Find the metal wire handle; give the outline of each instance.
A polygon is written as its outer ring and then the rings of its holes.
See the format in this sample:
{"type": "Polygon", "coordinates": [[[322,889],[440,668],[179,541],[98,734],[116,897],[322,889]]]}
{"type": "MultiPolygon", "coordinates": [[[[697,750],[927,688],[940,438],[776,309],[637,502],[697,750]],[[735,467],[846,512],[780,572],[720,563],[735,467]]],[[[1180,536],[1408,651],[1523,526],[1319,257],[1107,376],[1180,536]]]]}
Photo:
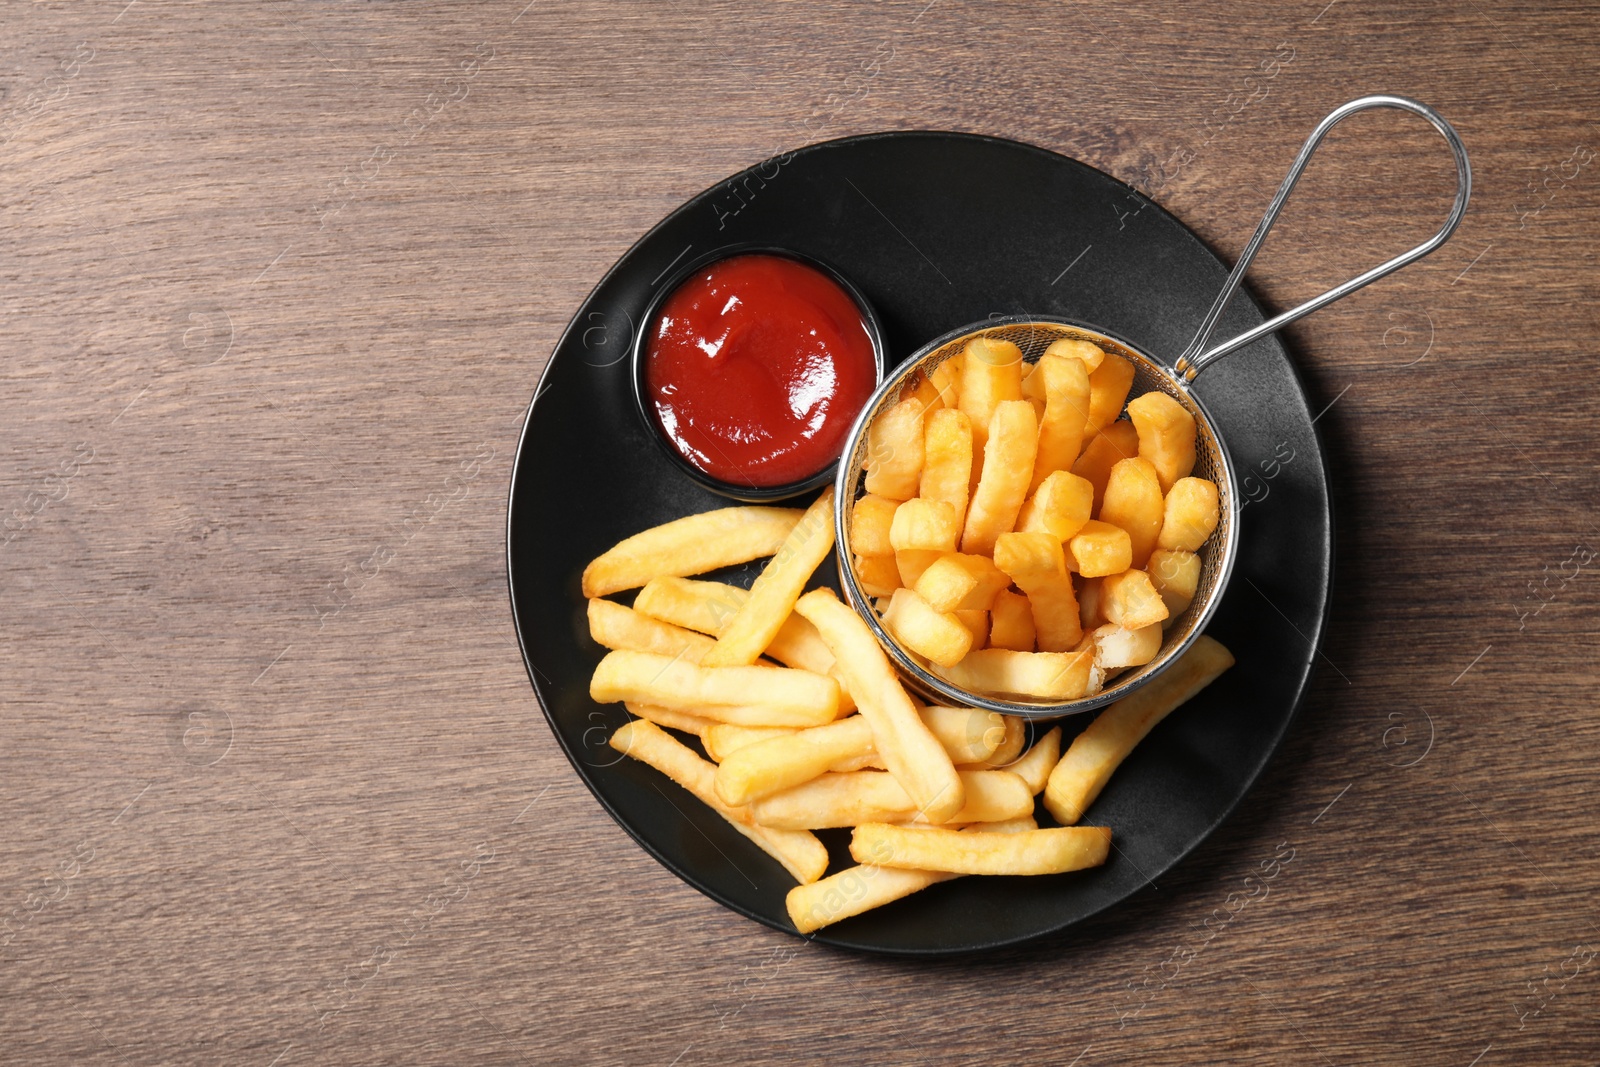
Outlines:
{"type": "Polygon", "coordinates": [[[1408,98],[1384,94],[1361,97],[1342,105],[1325,117],[1304,143],[1283,182],[1191,343],[1173,366],[1182,381],[1189,382],[1210,363],[1434,251],[1452,235],[1466,212],[1471,190],[1471,168],[1464,145],[1453,127],[1429,106],[1408,98]],[[1447,140],[1455,159],[1458,183],[1454,203],[1445,224],[1433,237],[1410,250],[1350,280],[1207,351],[1205,347],[1282,208],[1320,142],[1333,127],[1352,114],[1377,107],[1391,107],[1414,113],[1426,119],[1447,140]]]}

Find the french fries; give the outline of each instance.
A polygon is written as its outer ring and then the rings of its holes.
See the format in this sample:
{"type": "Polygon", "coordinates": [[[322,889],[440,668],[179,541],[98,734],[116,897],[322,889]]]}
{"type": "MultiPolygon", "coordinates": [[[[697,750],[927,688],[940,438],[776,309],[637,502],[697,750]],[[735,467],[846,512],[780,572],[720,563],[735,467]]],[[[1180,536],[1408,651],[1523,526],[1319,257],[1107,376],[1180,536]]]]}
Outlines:
{"type": "Polygon", "coordinates": [[[1051,473],[1068,470],[1081,450],[1090,404],[1090,384],[1088,370],[1080,359],[1047,353],[1040,358],[1023,384],[1024,395],[1034,401],[1039,419],[1039,437],[1033,476],[1028,491],[1032,494],[1051,473]]]}
{"type": "Polygon", "coordinates": [[[932,412],[926,420],[924,454],[919,493],[922,498],[939,501],[951,505],[960,522],[964,518],[968,503],[974,454],[973,424],[969,415],[962,411],[946,407],[932,412]]]}
{"type": "Polygon", "coordinates": [[[1025,755],[1005,767],[1023,780],[1032,794],[1037,795],[1045,789],[1050,773],[1059,760],[1062,731],[1057,725],[1040,737],[1025,755]]]}
{"type": "Polygon", "coordinates": [[[1161,391],[1151,391],[1129,401],[1127,405],[1128,414],[1138,433],[1140,456],[1150,462],[1159,475],[1161,490],[1168,493],[1177,481],[1189,475],[1196,460],[1196,424],[1194,418],[1179,401],[1161,391]]]}
{"type": "Polygon", "coordinates": [[[924,814],[937,821],[949,821],[964,803],[964,788],[950,758],[917,713],[883,651],[862,619],[828,590],[818,588],[801,597],[795,608],[815,625],[836,658],[849,689],[872,728],[875,747],[892,774],[924,814]]]}
{"type": "Polygon", "coordinates": [[[869,432],[865,488],[868,493],[899,501],[911,499],[918,491],[924,455],[923,421],[924,405],[922,400],[914,396],[899,402],[874,422],[869,432]]]}
{"type": "Polygon", "coordinates": [[[904,823],[988,822],[1014,818],[1033,812],[1033,796],[1023,779],[1007,770],[973,770],[959,772],[965,799],[962,807],[946,818],[929,819],[891,773],[876,771],[822,774],[790,788],[762,796],[750,805],[752,817],[762,825],[791,829],[819,829],[851,826],[870,821],[904,823]]]}
{"type": "Polygon", "coordinates": [[[942,871],[961,874],[1028,875],[1061,873],[1104,864],[1110,847],[1111,829],[1100,827],[1064,827],[1022,831],[1015,833],[965,832],[933,828],[926,829],[908,828],[879,822],[857,825],[852,837],[851,854],[858,862],[893,868],[942,871]]]}
{"type": "Polygon", "coordinates": [[[1076,652],[1018,652],[991,648],[974,651],[953,667],[935,668],[948,680],[965,689],[1024,699],[1064,702],[1081,698],[1087,694],[1089,683],[1089,669],[1093,661],[1092,649],[1076,652]]]}
{"type": "Polygon", "coordinates": [[[1100,520],[1123,529],[1130,537],[1131,567],[1143,567],[1156,543],[1163,521],[1163,490],[1155,467],[1146,459],[1137,457],[1117,462],[1109,474],[1099,514],[1100,520]]]}
{"type": "Polygon", "coordinates": [[[916,591],[902,588],[894,591],[889,608],[883,615],[883,623],[906,647],[939,665],[950,666],[960,661],[972,647],[975,636],[953,612],[938,613],[916,591]]]}
{"type": "Polygon", "coordinates": [[[665,575],[687,576],[742,563],[776,553],[803,513],[789,508],[743,506],[726,508],[687,517],[658,526],[623,540],[589,564],[582,577],[583,596],[593,598],[641,586],[653,578],[665,575]]]}
{"type": "Polygon", "coordinates": [[[796,669],[765,666],[701,667],[685,660],[646,652],[612,651],[601,661],[591,680],[590,697],[598,703],[633,701],[671,708],[743,725],[784,726],[813,726],[831,722],[839,712],[839,687],[834,678],[796,669]]]}
{"type": "Polygon", "coordinates": [[[587,610],[591,637],[599,644],[608,649],[642,651],[683,658],[693,663],[699,663],[715,643],[702,634],[651,618],[612,601],[597,598],[589,600],[587,610]]]}
{"type": "Polygon", "coordinates": [[[1235,662],[1231,652],[1218,642],[1203,634],[1172,664],[1138,690],[1108,706],[1073,742],[1051,773],[1044,794],[1045,807],[1062,826],[1074,825],[1097,797],[1117,767],[1156,724],[1227,670],[1235,662]]]}
{"type": "Polygon", "coordinates": [[[743,805],[819,777],[841,760],[864,755],[872,750],[873,738],[868,721],[858,715],[844,720],[749,745],[730,753],[716,770],[715,784],[718,795],[729,805],[743,805]]]}
{"type": "Polygon", "coordinates": [[[808,831],[785,830],[758,825],[747,810],[727,805],[717,796],[713,783],[715,769],[646,719],[630,721],[615,732],[609,742],[612,748],[646,763],[665,774],[719,814],[740,832],[777,860],[802,884],[816,881],[825,872],[828,861],[826,847],[808,831]]]}
{"type": "Polygon", "coordinates": [[[972,427],[974,476],[980,472],[991,431],[991,420],[1003,402],[1021,400],[1022,353],[1014,343],[982,337],[969,341],[962,356],[961,373],[958,389],[960,410],[968,416],[972,427]]]}
{"type": "Polygon", "coordinates": [[[753,664],[767,648],[789,617],[796,601],[816,568],[831,552],[834,544],[833,487],[829,486],[806,511],[777,551],[771,562],[755,580],[744,603],[719,635],[715,646],[701,657],[704,666],[729,666],[753,664]]]}
{"type": "Polygon", "coordinates": [[[969,554],[991,554],[996,537],[1014,527],[1030,481],[1037,447],[1037,418],[1031,403],[1019,400],[1004,400],[995,407],[984,452],[982,472],[971,500],[961,540],[961,552],[969,554]]]}

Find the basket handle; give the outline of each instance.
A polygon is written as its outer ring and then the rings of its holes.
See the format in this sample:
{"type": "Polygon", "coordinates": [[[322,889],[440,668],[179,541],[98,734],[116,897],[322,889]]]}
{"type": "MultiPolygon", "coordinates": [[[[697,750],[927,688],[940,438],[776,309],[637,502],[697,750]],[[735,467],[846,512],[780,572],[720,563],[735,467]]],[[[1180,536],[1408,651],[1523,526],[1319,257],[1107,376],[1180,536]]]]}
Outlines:
{"type": "Polygon", "coordinates": [[[1344,104],[1325,117],[1304,143],[1262,219],[1190,344],[1174,365],[1177,375],[1188,383],[1211,362],[1291,323],[1434,251],[1454,233],[1465,213],[1471,193],[1471,168],[1464,145],[1453,127],[1431,107],[1406,97],[1380,94],[1362,97],[1344,104]],[[1448,142],[1456,163],[1457,185],[1454,203],[1442,228],[1432,237],[1408,251],[1209,350],[1205,347],[1283,206],[1322,139],[1337,123],[1357,112],[1380,107],[1398,108],[1424,117],[1448,142]]]}

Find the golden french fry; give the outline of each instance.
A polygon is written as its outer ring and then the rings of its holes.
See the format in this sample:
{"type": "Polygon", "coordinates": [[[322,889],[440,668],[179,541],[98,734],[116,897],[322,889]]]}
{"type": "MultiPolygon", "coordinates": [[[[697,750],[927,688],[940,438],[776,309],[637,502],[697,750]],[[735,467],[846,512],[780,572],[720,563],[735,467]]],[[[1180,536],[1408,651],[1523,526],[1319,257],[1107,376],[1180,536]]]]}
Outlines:
{"type": "Polygon", "coordinates": [[[707,666],[732,666],[753,664],[767,648],[789,617],[797,600],[814,571],[831,554],[834,544],[833,504],[835,491],[830,484],[806,511],[772,559],[753,583],[745,602],[719,635],[715,647],[705,653],[700,661],[707,666]]]}
{"type": "MultiPolygon", "coordinates": [[[[863,864],[834,874],[811,884],[796,886],[787,895],[786,908],[799,933],[807,933],[902,898],[933,884],[961,876],[955,873],[907,870],[863,864]]],[[[1037,825],[1031,815],[1020,818],[976,825],[970,832],[1012,833],[1037,829],[1037,825]]]]}
{"type": "Polygon", "coordinates": [[[1184,477],[1177,480],[1168,491],[1164,506],[1164,516],[1157,543],[1160,549],[1197,552],[1217,526],[1220,516],[1218,487],[1209,480],[1192,477],[1184,477]]]}
{"type": "Polygon", "coordinates": [[[978,649],[984,647],[987,642],[989,626],[989,613],[983,610],[969,609],[958,609],[952,614],[969,630],[973,638],[972,649],[978,649]]]}
{"type": "Polygon", "coordinates": [[[957,408],[959,404],[959,382],[962,371],[963,357],[959,354],[944,361],[930,373],[929,379],[939,391],[942,405],[947,408],[957,408]]]}
{"type": "Polygon", "coordinates": [[[906,647],[934,662],[946,666],[956,663],[971,649],[974,635],[953,613],[935,612],[922,597],[912,590],[903,588],[895,590],[888,611],[883,614],[883,624],[906,647]]]}
{"type": "MultiPolygon", "coordinates": [[[[878,771],[863,771],[847,773],[826,773],[750,803],[750,815],[761,825],[789,829],[816,829],[852,826],[862,822],[933,823],[917,806],[892,774],[878,771]]],[[[966,798],[962,807],[941,822],[988,822],[1019,817],[1033,811],[1033,795],[1019,776],[1003,770],[971,770],[958,772],[966,798]]]]}
{"type": "Polygon", "coordinates": [[[1040,650],[1048,652],[1065,652],[1073,648],[1082,637],[1078,608],[1070,577],[1066,571],[1062,546],[1051,533],[1012,533],[1001,534],[995,545],[995,563],[1028,597],[1034,625],[1035,641],[1040,650]]]}
{"type": "Polygon", "coordinates": [[[642,615],[627,607],[607,600],[596,598],[588,601],[588,619],[592,638],[605,648],[652,652],[669,656],[681,656],[690,662],[699,663],[714,643],[702,634],[642,615]]]}
{"type": "Polygon", "coordinates": [[[952,408],[941,408],[928,417],[925,429],[924,464],[921,475],[919,495],[923,498],[947,503],[953,508],[959,522],[964,518],[968,503],[973,463],[973,432],[970,417],[963,412],[952,408]]]}
{"type": "Polygon", "coordinates": [[[1073,742],[1050,775],[1043,801],[1054,818],[1065,826],[1076,822],[1102,790],[1116,768],[1157,723],[1213,681],[1234,663],[1234,657],[1222,644],[1203,634],[1176,660],[1143,687],[1105,708],[1073,742]]]}
{"type": "Polygon", "coordinates": [[[942,613],[956,610],[968,596],[978,589],[979,579],[972,569],[963,566],[957,553],[949,553],[940,557],[919,576],[915,588],[916,593],[936,612],[942,613]]]}
{"type": "Polygon", "coordinates": [[[970,418],[973,435],[974,474],[980,470],[991,429],[991,418],[1002,402],[1021,400],[1022,353],[1016,345],[1009,342],[980,337],[968,342],[963,353],[959,392],[959,408],[970,418]]]}
{"type": "Polygon", "coordinates": [[[994,752],[982,763],[985,767],[995,769],[1008,769],[1021,753],[1026,741],[1026,722],[1019,717],[1000,715],[1002,730],[994,752]]]}
{"type": "Polygon", "coordinates": [[[1133,549],[1130,535],[1122,527],[1098,520],[1089,520],[1069,542],[1067,549],[1069,565],[1084,578],[1100,578],[1125,571],[1132,565],[1133,549]]]}
{"type": "Polygon", "coordinates": [[[896,557],[892,555],[885,556],[855,556],[854,561],[856,576],[864,592],[871,597],[888,597],[897,589],[901,587],[901,576],[896,557]]]}
{"type": "Polygon", "coordinates": [[[1139,455],[1151,462],[1158,474],[1163,493],[1168,492],[1176,482],[1190,474],[1196,460],[1196,424],[1194,418],[1178,400],[1161,391],[1150,391],[1127,403],[1129,418],[1137,429],[1139,441],[1139,455]]]}
{"type": "Polygon", "coordinates": [[[1105,353],[1101,363],[1089,374],[1090,388],[1089,411],[1084,433],[1091,438],[1113,423],[1122,411],[1134,379],[1134,365],[1126,359],[1114,353],[1105,353]]]}
{"type": "Polygon", "coordinates": [[[919,371],[910,380],[912,387],[911,395],[923,403],[925,412],[929,412],[942,407],[942,399],[937,386],[933,383],[929,377],[919,371]]]}
{"type": "Polygon", "coordinates": [[[1053,342],[1045,351],[1045,355],[1075,358],[1084,364],[1086,371],[1091,373],[1101,365],[1105,356],[1104,351],[1092,343],[1084,340],[1061,338],[1053,342]]]}
{"type": "Polygon", "coordinates": [[[869,494],[856,499],[852,507],[851,550],[860,555],[891,555],[893,550],[890,540],[890,531],[895,511],[899,505],[899,501],[869,494]]]}
{"type": "Polygon", "coordinates": [[[972,691],[1037,700],[1069,701],[1081,698],[1088,692],[1089,671],[1093,658],[1092,649],[1067,653],[1037,652],[1017,652],[999,649],[979,649],[971,652],[955,667],[934,669],[953,684],[972,691]]]}
{"type": "Polygon", "coordinates": [[[1194,552],[1158,549],[1151,554],[1148,566],[1148,572],[1153,586],[1161,597],[1169,612],[1167,626],[1190,606],[1197,591],[1201,570],[1200,560],[1194,552]]]}
{"type": "Polygon", "coordinates": [[[1027,753],[1006,768],[1023,780],[1032,794],[1037,795],[1045,789],[1050,774],[1059,760],[1062,732],[1061,727],[1057,726],[1052,728],[1036,741],[1027,753]]]}
{"type": "Polygon", "coordinates": [[[612,748],[648,764],[669,777],[715,811],[744,835],[778,861],[802,884],[814,882],[825,872],[828,861],[826,849],[815,836],[805,831],[780,830],[757,825],[747,810],[726,805],[716,794],[714,784],[715,768],[647,720],[635,720],[618,729],[609,740],[612,748]]]}
{"type": "Polygon", "coordinates": [[[910,499],[917,494],[923,462],[923,424],[924,408],[921,400],[913,396],[901,401],[878,416],[869,429],[864,486],[868,493],[900,501],[910,499]]]}
{"type": "Polygon", "coordinates": [[[1094,487],[1088,480],[1063,470],[1056,470],[1045,477],[1019,512],[1016,528],[1019,532],[1048,532],[1064,543],[1071,538],[1090,520],[1094,499],[1094,487]]]}
{"type": "Polygon", "coordinates": [[[692,734],[704,740],[707,733],[712,726],[717,725],[716,721],[684,711],[631,701],[624,703],[625,708],[632,714],[639,718],[646,719],[660,726],[692,734]]]}
{"type": "Polygon", "coordinates": [[[964,804],[964,788],[947,753],[920,717],[884,653],[863,620],[825,588],[802,595],[795,608],[814,624],[836,658],[846,684],[872,728],[875,747],[891,773],[923,812],[933,819],[948,821],[964,804]]]}
{"type": "Polygon", "coordinates": [[[782,727],[748,727],[725,723],[710,721],[700,739],[706,752],[713,762],[720,763],[726,760],[729,755],[741,748],[776,737],[791,736],[799,732],[798,728],[782,727]]]}
{"type": "Polygon", "coordinates": [[[1110,424],[1085,446],[1082,453],[1072,467],[1072,473],[1090,482],[1094,492],[1092,511],[1098,512],[1112,467],[1121,460],[1137,456],[1137,432],[1130,422],[1120,420],[1110,424]]]}
{"type": "Polygon", "coordinates": [[[975,764],[991,758],[1005,736],[1005,717],[996,713],[973,709],[933,705],[920,708],[921,717],[956,764],[975,764]]]}
{"type": "Polygon", "coordinates": [[[946,871],[967,874],[1024,875],[1061,873],[1103,864],[1109,851],[1111,832],[1107,827],[1063,827],[1006,833],[961,831],[899,827],[877,821],[855,826],[850,853],[858,862],[897,868],[946,871]]]}
{"type": "Polygon", "coordinates": [[[584,596],[594,598],[643,585],[653,578],[664,576],[686,576],[748,561],[775,553],[803,514],[798,509],[744,506],[725,508],[682,518],[644,531],[623,540],[590,563],[583,573],[582,588],[584,596]]]}
{"type": "Polygon", "coordinates": [[[697,580],[679,577],[661,577],[650,580],[636,596],[633,609],[640,614],[715,637],[723,631],[730,619],[736,615],[748,597],[747,590],[721,582],[697,580]]]}
{"type": "Polygon", "coordinates": [[[1137,569],[1130,569],[1119,574],[1107,576],[1102,581],[1102,609],[1109,621],[1129,630],[1135,630],[1166,619],[1168,612],[1164,602],[1155,589],[1147,573],[1137,569]]]}
{"type": "Polygon", "coordinates": [[[1096,665],[1108,671],[1134,666],[1141,666],[1154,660],[1159,653],[1162,642],[1162,626],[1157,622],[1134,630],[1126,629],[1114,623],[1107,623],[1093,631],[1096,665]]]}
{"type": "Polygon", "coordinates": [[[1033,494],[1048,475],[1068,470],[1081,451],[1089,406],[1090,390],[1088,370],[1080,360],[1047,353],[1038,362],[1024,385],[1024,395],[1037,402],[1043,400],[1043,410],[1039,421],[1037,454],[1028,492],[1033,494]]]}
{"type": "Polygon", "coordinates": [[[597,703],[624,701],[654,704],[742,725],[811,726],[832,722],[839,710],[839,686],[833,677],[790,668],[763,666],[704,667],[679,659],[645,652],[613,651],[604,657],[591,678],[590,695],[597,703]]]}
{"type": "Polygon", "coordinates": [[[839,761],[864,755],[872,750],[873,738],[867,720],[858,715],[843,720],[743,747],[729,754],[716,771],[715,785],[718,795],[729,805],[743,805],[808,781],[823,774],[839,761]]]}
{"type": "Polygon", "coordinates": [[[1036,639],[1031,604],[1025,595],[1003,590],[997,595],[991,610],[991,624],[988,643],[990,647],[1025,652],[1035,651],[1036,639]]]}
{"type": "Polygon", "coordinates": [[[1148,460],[1138,457],[1117,462],[1110,471],[1098,519],[1127,531],[1130,541],[1131,567],[1143,567],[1156,543],[1163,521],[1163,491],[1155,468],[1148,460]]]}
{"type": "Polygon", "coordinates": [[[1013,529],[1030,481],[1037,444],[1037,421],[1032,405],[1023,400],[1005,400],[998,403],[991,421],[989,439],[984,455],[982,472],[970,504],[961,540],[961,551],[966,554],[990,554],[997,536],[1013,529]]]}
{"type": "Polygon", "coordinates": [[[891,541],[902,585],[913,587],[921,574],[943,554],[954,551],[960,532],[960,521],[953,507],[942,501],[914,498],[903,502],[896,511],[891,530],[891,541]]]}

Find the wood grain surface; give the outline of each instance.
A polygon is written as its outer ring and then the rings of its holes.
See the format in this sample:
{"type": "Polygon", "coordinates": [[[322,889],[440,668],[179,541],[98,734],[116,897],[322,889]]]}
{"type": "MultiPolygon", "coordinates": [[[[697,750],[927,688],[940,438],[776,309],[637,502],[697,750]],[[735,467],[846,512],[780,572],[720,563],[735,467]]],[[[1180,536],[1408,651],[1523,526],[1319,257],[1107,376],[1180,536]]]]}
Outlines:
{"type": "MultiPolygon", "coordinates": [[[[1600,25],[1589,6],[1303,0],[1249,10],[1231,4],[732,3],[201,3],[10,1],[0,16],[0,575],[0,1062],[23,1064],[970,1064],[1592,1064],[1600,1057],[1596,678],[1597,292],[1600,25]],[[690,195],[776,152],[832,136],[886,129],[959,129],[1021,139],[1085,160],[1154,196],[1229,258],[1239,251],[1303,135],[1338,102],[1374,90],[1406,93],[1437,105],[1467,139],[1478,178],[1470,216],[1440,253],[1287,331],[1320,419],[1338,509],[1337,589],[1321,668],[1290,739],[1240,811],[1157,886],[1053,942],[981,959],[907,964],[836,952],[757,926],[686,887],[635,846],[582,787],[542,720],[517,650],[504,583],[505,497],[521,420],[544,361],[587,291],[637,237],[690,195]]],[[[1252,273],[1255,293],[1279,310],[1415,242],[1443,218],[1452,178],[1437,135],[1404,116],[1371,114],[1332,136],[1252,273]]]]}

